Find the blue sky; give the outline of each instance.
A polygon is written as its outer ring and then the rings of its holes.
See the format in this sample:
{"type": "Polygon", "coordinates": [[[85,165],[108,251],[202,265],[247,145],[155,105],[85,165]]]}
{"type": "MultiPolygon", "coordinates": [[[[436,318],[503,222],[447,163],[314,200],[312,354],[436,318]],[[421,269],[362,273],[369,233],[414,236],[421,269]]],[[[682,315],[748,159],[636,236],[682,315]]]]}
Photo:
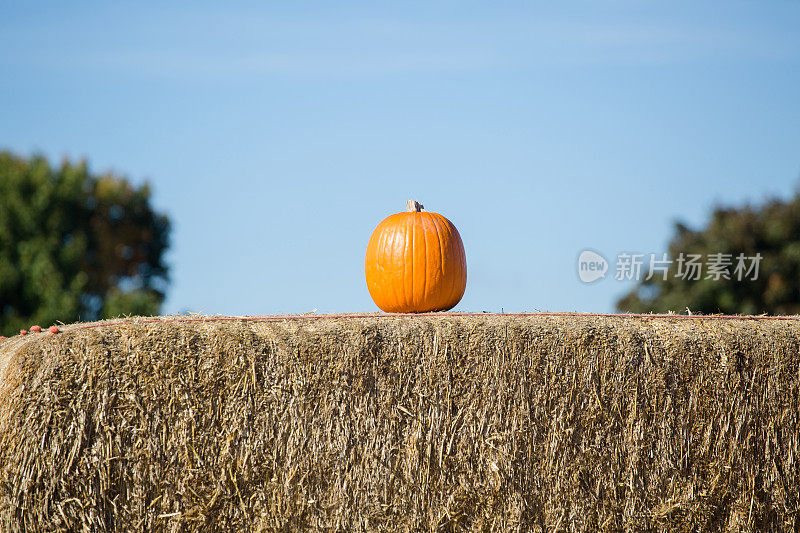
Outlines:
{"type": "Polygon", "coordinates": [[[575,263],[581,249],[596,249],[612,260],[618,252],[664,252],[676,219],[702,225],[714,204],[734,204],[793,194],[800,180],[800,3],[795,1],[745,2],[593,2],[281,3],[92,3],[22,2],[0,6],[0,147],[23,154],[42,153],[53,159],[86,157],[93,171],[113,170],[154,187],[155,203],[175,223],[169,259],[173,281],[163,311],[238,314],[374,311],[364,280],[363,255],[371,231],[384,216],[402,210],[408,197],[451,219],[462,234],[468,258],[468,287],[458,311],[611,311],[615,300],[631,286],[610,277],[588,285],[579,282],[575,263]]]}

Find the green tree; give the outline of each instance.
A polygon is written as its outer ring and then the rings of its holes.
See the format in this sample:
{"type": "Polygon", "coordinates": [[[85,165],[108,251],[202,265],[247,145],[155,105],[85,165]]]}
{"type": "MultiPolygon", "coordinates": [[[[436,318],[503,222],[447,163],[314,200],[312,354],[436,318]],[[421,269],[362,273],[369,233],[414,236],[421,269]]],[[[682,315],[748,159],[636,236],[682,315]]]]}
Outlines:
{"type": "Polygon", "coordinates": [[[26,159],[7,152],[0,152],[0,334],[8,335],[35,323],[44,327],[57,321],[92,320],[125,314],[158,314],[168,282],[168,269],[164,261],[164,254],[169,244],[170,223],[167,217],[155,211],[150,203],[150,188],[146,185],[137,188],[124,178],[113,174],[91,175],[84,160],[74,164],[66,160],[57,169],[38,156],[26,159]]]}
{"type": "MultiPolygon", "coordinates": [[[[669,245],[669,256],[672,260],[665,281],[661,272],[656,271],[649,280],[645,280],[617,302],[617,309],[624,312],[684,312],[686,308],[701,314],[797,314],[800,310],[800,192],[788,200],[773,199],[759,206],[746,205],[740,208],[718,207],[714,211],[706,228],[694,230],[678,222],[669,245]],[[699,280],[691,280],[679,275],[678,259],[683,252],[685,260],[691,254],[700,254],[703,269],[699,280]],[[729,259],[731,263],[727,269],[730,279],[709,277],[708,263],[714,260],[710,254],[731,254],[717,259],[729,259]],[[753,279],[755,271],[736,273],[739,253],[747,257],[761,256],[760,261],[744,260],[744,266],[748,269],[758,263],[757,279],[753,279]]],[[[683,273],[687,272],[685,261],[683,273]]]]}

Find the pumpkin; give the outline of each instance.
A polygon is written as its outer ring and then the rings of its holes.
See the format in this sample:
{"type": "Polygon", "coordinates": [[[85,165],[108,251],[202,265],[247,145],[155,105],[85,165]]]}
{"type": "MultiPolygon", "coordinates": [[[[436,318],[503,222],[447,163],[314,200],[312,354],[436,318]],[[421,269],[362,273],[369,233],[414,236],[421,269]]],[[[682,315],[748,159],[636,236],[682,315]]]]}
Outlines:
{"type": "Polygon", "coordinates": [[[462,240],[455,226],[445,217],[437,213],[423,211],[423,205],[413,200],[407,200],[407,211],[390,215],[377,226],[370,237],[366,252],[365,265],[366,282],[370,295],[378,307],[386,312],[413,313],[449,310],[460,301],[466,288],[467,270],[466,259],[462,240]]]}

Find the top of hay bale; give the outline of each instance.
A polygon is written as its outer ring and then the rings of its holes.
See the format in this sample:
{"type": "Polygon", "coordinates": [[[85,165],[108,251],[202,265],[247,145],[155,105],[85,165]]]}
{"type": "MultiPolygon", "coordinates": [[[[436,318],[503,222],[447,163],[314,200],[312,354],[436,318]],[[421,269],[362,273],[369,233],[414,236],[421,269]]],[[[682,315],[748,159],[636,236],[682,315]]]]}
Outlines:
{"type": "MultiPolygon", "coordinates": [[[[750,332],[760,331],[764,333],[794,329],[800,322],[800,316],[732,315],[627,314],[613,314],[566,312],[508,313],[476,313],[443,312],[419,314],[373,313],[262,315],[228,316],[220,315],[169,315],[154,317],[132,317],[80,323],[59,326],[60,334],[68,334],[74,339],[86,334],[87,330],[99,328],[126,328],[145,325],[152,330],[168,324],[182,324],[186,327],[202,329],[210,324],[214,324],[235,330],[245,324],[257,328],[258,324],[275,323],[293,323],[299,326],[316,324],[320,327],[336,329],[346,323],[363,325],[380,321],[390,321],[395,324],[456,320],[465,323],[494,325],[511,324],[550,324],[571,330],[591,329],[600,326],[617,330],[621,336],[662,332],[669,332],[679,337],[681,332],[691,335],[701,332],[704,336],[743,327],[750,332]]],[[[33,343],[41,342],[52,334],[45,330],[41,333],[29,333],[25,336],[19,335],[0,341],[0,375],[14,352],[33,343]]]]}

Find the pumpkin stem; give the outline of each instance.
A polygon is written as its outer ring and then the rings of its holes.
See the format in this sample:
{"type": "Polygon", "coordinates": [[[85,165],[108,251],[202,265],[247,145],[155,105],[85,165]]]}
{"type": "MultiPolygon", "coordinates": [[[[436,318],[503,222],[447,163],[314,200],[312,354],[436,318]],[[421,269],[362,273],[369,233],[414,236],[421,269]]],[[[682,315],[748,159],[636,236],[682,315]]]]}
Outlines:
{"type": "Polygon", "coordinates": [[[420,203],[414,200],[409,199],[408,201],[407,199],[407,212],[421,212],[424,208],[424,206],[420,203]]]}

